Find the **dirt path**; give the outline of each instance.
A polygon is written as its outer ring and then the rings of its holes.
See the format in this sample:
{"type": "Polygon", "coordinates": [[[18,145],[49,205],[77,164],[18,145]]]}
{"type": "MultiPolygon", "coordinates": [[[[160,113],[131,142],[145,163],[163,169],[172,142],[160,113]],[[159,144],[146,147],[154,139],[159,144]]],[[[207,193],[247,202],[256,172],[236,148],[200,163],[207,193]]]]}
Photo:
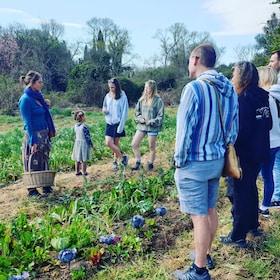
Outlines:
{"type": "MultiPolygon", "coordinates": [[[[24,185],[21,179],[12,184],[5,187],[0,190],[0,220],[9,220],[17,216],[19,212],[23,207],[22,203],[23,204],[26,199],[28,199],[27,194],[28,194],[27,189],[24,185]]],[[[83,187],[84,180],[82,176],[76,176],[73,171],[68,173],[57,173],[55,178],[54,195],[61,195],[63,190],[76,188],[83,187]]],[[[100,164],[88,166],[87,171],[89,174],[87,177],[88,182],[101,181],[111,177],[119,176],[120,172],[114,172],[112,168],[112,161],[104,164],[100,164]]],[[[157,159],[155,163],[155,170],[148,173],[155,176],[160,165],[165,169],[169,169],[167,158],[166,160],[166,155],[162,154],[157,156],[157,159]]],[[[134,159],[130,158],[128,166],[124,172],[124,176],[129,177],[137,176],[138,172],[132,172],[130,169],[133,164],[134,166],[134,159]]],[[[148,160],[148,155],[144,155],[142,158],[142,162],[145,164],[148,160]]]]}

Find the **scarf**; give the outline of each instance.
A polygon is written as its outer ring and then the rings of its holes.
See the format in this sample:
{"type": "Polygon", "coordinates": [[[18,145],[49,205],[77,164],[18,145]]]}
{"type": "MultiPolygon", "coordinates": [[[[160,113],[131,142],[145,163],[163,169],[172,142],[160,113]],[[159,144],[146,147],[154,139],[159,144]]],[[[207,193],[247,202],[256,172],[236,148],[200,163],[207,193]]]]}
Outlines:
{"type": "Polygon", "coordinates": [[[24,93],[33,98],[41,103],[46,112],[46,119],[48,126],[49,131],[49,135],[50,137],[54,137],[56,133],[56,132],[53,120],[48,106],[44,100],[43,96],[41,92],[37,92],[33,91],[30,87],[24,89],[24,93]]]}

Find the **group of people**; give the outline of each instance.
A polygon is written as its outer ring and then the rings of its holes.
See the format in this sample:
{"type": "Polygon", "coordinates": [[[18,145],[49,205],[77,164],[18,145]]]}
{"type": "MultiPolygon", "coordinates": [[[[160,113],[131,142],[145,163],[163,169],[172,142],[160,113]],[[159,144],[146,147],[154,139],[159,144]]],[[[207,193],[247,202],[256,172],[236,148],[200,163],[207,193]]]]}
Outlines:
{"type": "Polygon", "coordinates": [[[212,243],[217,230],[218,222],[216,207],[219,183],[224,163],[224,155],[227,142],[234,143],[236,151],[242,170],[242,179],[226,178],[228,183],[228,196],[232,204],[232,229],[228,235],[218,238],[222,244],[245,248],[249,245],[246,240],[247,233],[257,237],[262,234],[258,218],[259,214],[269,216],[269,207],[280,207],[279,168],[280,140],[279,113],[276,100],[280,101],[280,87],[279,83],[280,63],[280,51],[273,52],[269,65],[256,68],[254,64],[246,61],[242,61],[235,64],[231,82],[222,74],[215,71],[216,54],[212,44],[203,44],[196,47],[191,53],[188,66],[190,78],[194,79],[183,88],[177,115],[176,141],[174,158],[176,167],[175,180],[178,191],[181,212],[190,214],[194,228],[194,243],[195,251],[190,253],[190,257],[194,262],[187,271],[178,270],[173,273],[175,277],[182,280],[201,279],[210,279],[209,269],[213,269],[215,265],[210,255],[212,243]],[[263,202],[259,205],[258,189],[256,183],[260,172],[264,182],[263,202]],[[226,142],[223,137],[223,128],[226,136],[226,142]],[[219,113],[219,102],[222,106],[219,113]],[[219,118],[221,112],[223,121],[219,118]]]}
{"type": "MultiPolygon", "coordinates": [[[[176,271],[172,274],[181,280],[202,279],[210,279],[209,269],[213,269],[215,265],[211,257],[211,248],[218,226],[216,206],[220,178],[222,174],[226,142],[234,143],[242,170],[242,179],[228,178],[228,195],[232,204],[232,214],[233,218],[232,229],[228,235],[218,238],[222,244],[245,248],[247,247],[246,235],[251,234],[256,237],[261,234],[258,214],[269,216],[269,207],[280,207],[280,182],[279,178],[280,144],[279,109],[277,105],[280,100],[280,51],[273,52],[269,65],[257,68],[250,62],[242,61],[235,64],[231,81],[215,70],[216,54],[214,47],[209,44],[201,44],[191,51],[188,65],[189,75],[193,80],[183,88],[177,114],[176,139],[174,160],[176,168],[174,177],[178,192],[181,212],[190,214],[194,228],[194,243],[195,251],[190,253],[193,263],[187,271],[176,271]],[[264,193],[262,202],[259,206],[258,192],[256,182],[261,171],[264,182],[264,193]],[[225,142],[223,129],[226,136],[225,142]]],[[[25,135],[23,149],[24,170],[28,170],[28,160],[31,153],[41,150],[48,159],[51,143],[51,137],[55,136],[55,130],[48,106],[43,98],[41,91],[43,83],[41,75],[33,70],[20,79],[25,86],[24,93],[19,102],[20,111],[24,121],[25,135]]],[[[150,80],[145,82],[144,91],[135,108],[134,117],[137,124],[137,130],[132,141],[132,147],[136,161],[131,170],[141,169],[141,155],[139,149],[140,142],[147,134],[150,150],[150,156],[147,169],[152,171],[155,158],[155,145],[158,134],[161,130],[164,116],[164,105],[158,93],[155,81],[150,80]]],[[[120,149],[120,138],[125,136],[125,123],[128,116],[128,99],[117,78],[108,79],[109,92],[105,96],[102,110],[106,119],[105,143],[112,151],[114,155],[113,167],[117,169],[119,164],[127,166],[128,158],[120,149]]],[[[90,138],[89,130],[85,123],[85,115],[83,111],[75,111],[73,116],[77,122],[75,129],[76,138],[72,155],[72,159],[76,161],[75,170],[77,176],[86,174],[86,161],[89,157],[89,149],[94,147],[90,138]]],[[[29,196],[39,195],[37,189],[29,189],[29,196]]],[[[53,191],[51,187],[45,187],[42,192],[49,193],[53,191]]]]}
{"type": "MultiPolygon", "coordinates": [[[[20,81],[24,87],[24,92],[19,101],[19,109],[24,122],[24,128],[25,134],[23,148],[23,161],[24,171],[41,171],[49,168],[49,155],[51,148],[51,138],[55,136],[55,129],[52,117],[50,111],[50,100],[44,99],[41,91],[43,86],[43,80],[40,73],[31,70],[25,76],[21,76],[20,81]],[[30,157],[32,162],[29,162],[30,157]]],[[[157,91],[157,87],[156,82],[148,79],[145,83],[143,94],[138,101],[135,108],[134,117],[137,124],[135,136],[132,141],[132,147],[136,160],[136,164],[130,169],[138,170],[142,167],[141,162],[141,154],[139,148],[139,144],[147,134],[150,151],[150,156],[147,168],[148,171],[153,170],[156,151],[156,140],[159,132],[161,131],[164,117],[164,105],[162,100],[157,91]]],[[[105,115],[106,126],[105,133],[105,145],[110,148],[113,153],[113,167],[116,171],[119,165],[128,166],[128,156],[121,151],[120,146],[120,138],[125,136],[125,125],[128,115],[128,99],[117,78],[113,78],[108,81],[109,91],[104,98],[102,111],[105,115]]],[[[92,142],[89,127],[85,124],[86,118],[84,110],[77,110],[72,112],[74,119],[77,123],[74,127],[75,137],[74,145],[72,153],[72,158],[75,162],[75,176],[87,176],[87,162],[90,158],[90,149],[95,149],[92,142]]],[[[41,195],[36,188],[28,188],[28,193],[30,197],[41,195]]],[[[53,192],[52,186],[43,187],[43,193],[48,194],[53,192]]]]}

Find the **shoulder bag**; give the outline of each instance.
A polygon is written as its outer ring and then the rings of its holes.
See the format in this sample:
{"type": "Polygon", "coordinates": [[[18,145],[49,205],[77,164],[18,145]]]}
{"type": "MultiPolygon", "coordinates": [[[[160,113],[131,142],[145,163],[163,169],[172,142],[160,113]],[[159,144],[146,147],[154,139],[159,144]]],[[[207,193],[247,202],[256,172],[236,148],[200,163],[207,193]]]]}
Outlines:
{"type": "Polygon", "coordinates": [[[223,166],[222,176],[225,177],[230,177],[238,179],[242,179],[242,170],[240,164],[239,159],[236,154],[235,148],[233,144],[233,143],[228,142],[225,133],[224,125],[222,115],[222,109],[221,107],[219,95],[216,88],[215,84],[210,81],[211,80],[205,79],[201,79],[205,81],[208,83],[213,86],[215,91],[219,108],[219,111],[220,119],[223,135],[224,140],[226,144],[225,159],[224,168],[223,166]]]}

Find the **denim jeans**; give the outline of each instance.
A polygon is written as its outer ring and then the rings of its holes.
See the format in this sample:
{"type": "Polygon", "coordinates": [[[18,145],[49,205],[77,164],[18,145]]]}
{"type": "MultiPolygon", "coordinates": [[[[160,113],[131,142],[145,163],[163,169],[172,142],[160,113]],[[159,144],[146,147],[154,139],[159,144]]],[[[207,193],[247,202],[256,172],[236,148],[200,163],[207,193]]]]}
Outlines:
{"type": "Polygon", "coordinates": [[[274,187],[274,192],[272,198],[273,201],[280,201],[280,149],[276,152],[275,157],[274,165],[273,169],[274,187]]]}
{"type": "Polygon", "coordinates": [[[270,151],[270,160],[267,162],[262,164],[261,169],[262,176],[264,181],[264,194],[262,204],[263,206],[270,207],[272,196],[274,192],[274,185],[273,168],[275,160],[275,157],[276,153],[280,151],[280,147],[276,147],[278,148],[271,148],[270,151]]]}

